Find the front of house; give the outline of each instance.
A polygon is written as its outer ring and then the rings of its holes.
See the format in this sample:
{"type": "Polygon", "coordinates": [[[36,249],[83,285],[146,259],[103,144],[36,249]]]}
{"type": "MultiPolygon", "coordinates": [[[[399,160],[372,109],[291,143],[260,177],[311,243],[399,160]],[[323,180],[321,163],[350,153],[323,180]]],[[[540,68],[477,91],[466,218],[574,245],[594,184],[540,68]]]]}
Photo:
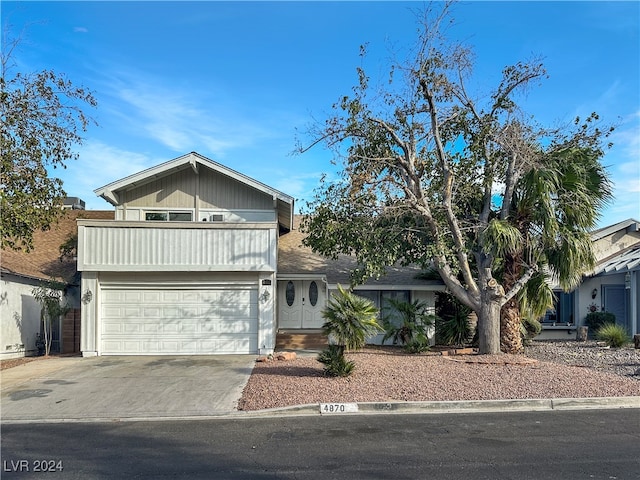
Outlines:
{"type": "MultiPolygon", "coordinates": [[[[294,228],[294,199],[287,195],[193,152],[97,189],[96,193],[115,207],[115,220],[78,220],[78,270],[82,272],[81,296],[82,306],[81,350],[84,356],[121,355],[266,354],[274,352],[277,330],[318,330],[323,324],[321,313],[332,290],[340,283],[348,284],[349,261],[325,262],[300,245],[301,236],[294,228]]],[[[380,304],[385,298],[424,299],[433,307],[435,291],[443,288],[441,283],[415,280],[416,270],[391,271],[387,278],[363,288],[362,293],[380,304]]]]}
{"type": "Polygon", "coordinates": [[[640,220],[629,219],[592,232],[593,248],[597,263],[595,269],[584,277],[580,285],[571,292],[556,291],[556,308],[549,311],[542,320],[543,330],[539,338],[546,339],[565,339],[574,337],[577,326],[584,325],[586,314],[593,312],[605,311],[614,314],[616,323],[624,327],[629,335],[640,333],[640,220]]]}
{"type": "MultiPolygon", "coordinates": [[[[298,227],[300,218],[294,214],[294,198],[196,153],[192,152],[97,189],[95,193],[116,207],[113,219],[78,219],[78,269],[81,273],[81,350],[85,356],[122,355],[266,354],[274,352],[278,331],[318,332],[323,323],[322,310],[339,284],[348,285],[350,272],[357,266],[353,257],[343,255],[334,260],[323,258],[302,245],[303,236],[298,227]]],[[[541,338],[571,338],[590,309],[611,311],[630,334],[640,332],[638,313],[640,306],[640,235],[637,221],[631,219],[593,233],[598,266],[573,293],[557,292],[557,307],[544,318],[541,338]]],[[[434,311],[436,292],[445,290],[442,281],[421,278],[418,268],[389,268],[385,276],[356,287],[356,292],[383,308],[389,298],[404,301],[421,300],[434,311]]],[[[372,341],[381,342],[382,334],[372,341]]]]}

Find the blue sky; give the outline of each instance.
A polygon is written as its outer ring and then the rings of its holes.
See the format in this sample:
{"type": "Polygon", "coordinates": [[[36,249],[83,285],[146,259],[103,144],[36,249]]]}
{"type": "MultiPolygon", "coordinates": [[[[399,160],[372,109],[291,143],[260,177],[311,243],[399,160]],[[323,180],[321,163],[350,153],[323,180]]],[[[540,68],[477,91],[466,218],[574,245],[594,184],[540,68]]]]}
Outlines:
{"type": "MultiPolygon", "coordinates": [[[[69,163],[61,177],[68,195],[81,197],[90,209],[111,209],[110,205],[94,195],[93,190],[125,176],[192,151],[197,152],[297,198],[299,207],[309,198],[322,173],[332,173],[331,154],[320,146],[303,155],[293,155],[297,131],[304,131],[313,119],[324,120],[334,102],[350,92],[357,79],[360,45],[368,42],[369,54],[364,64],[369,74],[383,73],[393,51],[412,46],[417,33],[416,13],[424,4],[416,2],[2,2],[2,26],[14,35],[24,31],[20,47],[14,56],[19,70],[26,72],[49,68],[94,91],[99,107],[90,112],[99,124],[86,131],[84,144],[77,148],[81,159],[69,163]]],[[[524,109],[545,126],[558,125],[597,111],[604,122],[618,125],[612,139],[615,144],[604,159],[615,185],[616,202],[604,212],[601,226],[632,217],[640,220],[640,2],[490,2],[478,1],[456,4],[451,36],[473,47],[477,62],[471,84],[476,92],[485,94],[498,84],[503,67],[540,55],[550,76],[520,99],[524,109]]]]}

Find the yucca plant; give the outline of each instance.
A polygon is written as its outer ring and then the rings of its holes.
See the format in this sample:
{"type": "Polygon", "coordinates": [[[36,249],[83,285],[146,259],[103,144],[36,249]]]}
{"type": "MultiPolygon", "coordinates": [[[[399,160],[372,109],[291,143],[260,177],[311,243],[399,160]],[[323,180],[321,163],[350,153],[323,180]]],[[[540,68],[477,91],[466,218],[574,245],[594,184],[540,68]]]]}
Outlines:
{"type": "Polygon", "coordinates": [[[378,310],[371,300],[359,296],[350,291],[344,289],[338,284],[338,292],[334,293],[322,313],[325,322],[322,327],[323,332],[328,338],[331,344],[342,346],[348,350],[356,350],[364,347],[367,339],[374,336],[383,330],[377,322],[378,310]]]}
{"type": "Polygon", "coordinates": [[[625,328],[623,326],[612,323],[606,323],[597,330],[596,338],[605,342],[609,346],[613,348],[618,348],[623,346],[630,341],[625,328]]]}

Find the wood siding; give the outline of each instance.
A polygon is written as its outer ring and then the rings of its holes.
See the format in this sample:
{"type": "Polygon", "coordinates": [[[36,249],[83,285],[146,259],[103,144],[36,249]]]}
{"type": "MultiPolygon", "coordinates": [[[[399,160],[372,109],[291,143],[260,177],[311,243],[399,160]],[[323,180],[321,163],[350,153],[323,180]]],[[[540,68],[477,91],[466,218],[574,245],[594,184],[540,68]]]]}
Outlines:
{"type": "Polygon", "coordinates": [[[274,223],[210,224],[194,223],[164,223],[160,225],[143,222],[85,222],[79,221],[78,271],[276,271],[276,253],[277,229],[274,223]]]}
{"type": "Polygon", "coordinates": [[[184,208],[191,209],[195,208],[231,210],[245,209],[252,210],[275,210],[274,199],[268,195],[218,172],[203,168],[198,175],[188,166],[169,175],[154,180],[127,191],[121,192],[121,203],[128,208],[172,208],[177,209],[184,208]]]}
{"type": "Polygon", "coordinates": [[[272,198],[266,194],[219,173],[206,169],[202,169],[200,175],[199,195],[200,199],[200,208],[216,208],[229,210],[240,209],[244,209],[275,210],[274,202],[272,198]]]}
{"type": "Polygon", "coordinates": [[[121,201],[126,204],[135,207],[191,208],[195,208],[196,181],[198,177],[194,173],[189,167],[169,175],[144,184],[136,188],[121,193],[121,201]]]}

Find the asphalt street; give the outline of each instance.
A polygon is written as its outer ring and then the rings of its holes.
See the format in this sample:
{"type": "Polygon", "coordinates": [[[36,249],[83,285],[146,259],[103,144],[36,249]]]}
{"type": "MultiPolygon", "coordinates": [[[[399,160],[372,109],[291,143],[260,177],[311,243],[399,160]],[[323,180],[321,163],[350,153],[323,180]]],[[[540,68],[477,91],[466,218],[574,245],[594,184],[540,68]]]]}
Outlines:
{"type": "Polygon", "coordinates": [[[123,478],[256,479],[462,479],[640,479],[640,410],[636,409],[604,410],[487,413],[465,414],[395,414],[303,416],[201,420],[89,423],[46,423],[2,425],[2,478],[117,479],[123,478]]]}

